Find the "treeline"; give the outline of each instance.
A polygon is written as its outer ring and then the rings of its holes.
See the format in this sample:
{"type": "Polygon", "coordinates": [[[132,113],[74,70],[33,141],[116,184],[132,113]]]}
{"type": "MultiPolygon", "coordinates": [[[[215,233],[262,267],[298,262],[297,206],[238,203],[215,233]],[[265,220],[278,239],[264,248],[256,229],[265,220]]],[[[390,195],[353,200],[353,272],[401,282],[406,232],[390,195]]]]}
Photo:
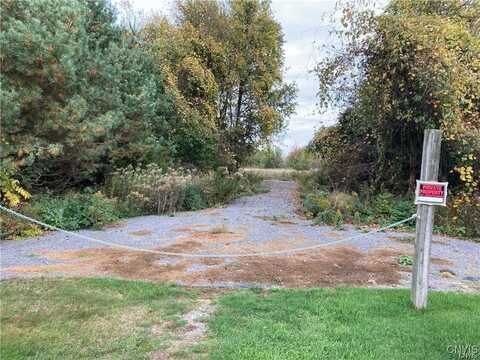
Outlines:
{"type": "Polygon", "coordinates": [[[225,166],[234,169],[263,141],[281,130],[294,107],[295,87],[282,80],[283,55],[281,26],[273,19],[269,3],[265,1],[181,1],[177,2],[174,21],[158,16],[149,17],[141,27],[126,27],[117,17],[118,10],[105,0],[1,0],[2,15],[0,40],[1,84],[1,173],[2,201],[14,193],[19,181],[28,189],[49,189],[59,191],[69,188],[103,183],[114,170],[128,166],[139,167],[152,163],[164,168],[181,165],[203,169],[225,166]]]}
{"type": "Polygon", "coordinates": [[[285,168],[297,170],[309,170],[319,168],[321,165],[317,156],[314,151],[306,147],[294,147],[284,158],[282,155],[282,151],[279,147],[269,144],[262,147],[256,151],[246,159],[245,164],[247,166],[270,169],[279,168],[285,168]]]}
{"type": "Polygon", "coordinates": [[[440,128],[443,133],[440,180],[448,181],[451,192],[448,211],[441,211],[444,221],[457,229],[460,234],[474,236],[480,235],[480,23],[480,3],[476,1],[444,0],[435,1],[421,0],[393,0],[381,15],[367,9],[347,6],[343,12],[342,46],[319,64],[316,69],[320,85],[319,102],[322,107],[334,104],[346,107],[336,125],[319,130],[311,146],[326,163],[323,179],[328,179],[328,185],[331,189],[381,192],[388,191],[398,195],[411,194],[420,171],[423,131],[427,128],[440,128]]]}

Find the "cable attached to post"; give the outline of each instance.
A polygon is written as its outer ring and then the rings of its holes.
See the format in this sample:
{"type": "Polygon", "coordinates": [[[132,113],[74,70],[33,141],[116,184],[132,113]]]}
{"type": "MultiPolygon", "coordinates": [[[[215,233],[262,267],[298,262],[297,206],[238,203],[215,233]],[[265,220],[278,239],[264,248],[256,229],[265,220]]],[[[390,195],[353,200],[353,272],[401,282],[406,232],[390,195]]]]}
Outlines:
{"type": "Polygon", "coordinates": [[[416,218],[418,214],[414,214],[408,218],[404,219],[366,233],[360,234],[336,241],[298,248],[281,250],[266,252],[233,254],[216,254],[214,253],[200,254],[173,252],[155,250],[138,248],[126,245],[118,244],[98,239],[53,226],[22,214],[6,207],[0,205],[0,209],[10,214],[22,219],[36,224],[48,229],[61,232],[69,235],[89,241],[105,245],[110,247],[114,247],[133,251],[150,253],[167,256],[172,256],[188,258],[226,258],[274,256],[291,254],[319,248],[354,240],[395,227],[410,221],[416,218]]]}

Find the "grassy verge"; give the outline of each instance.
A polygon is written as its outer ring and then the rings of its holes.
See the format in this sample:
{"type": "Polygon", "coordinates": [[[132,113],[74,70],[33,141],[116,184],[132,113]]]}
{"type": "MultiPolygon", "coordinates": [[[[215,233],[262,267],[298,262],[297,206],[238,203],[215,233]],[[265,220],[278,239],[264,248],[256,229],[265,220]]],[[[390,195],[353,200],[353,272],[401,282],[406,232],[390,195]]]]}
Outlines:
{"type": "MultiPolygon", "coordinates": [[[[254,290],[233,291],[218,297],[216,313],[209,320],[209,340],[200,339],[171,355],[177,358],[195,358],[208,356],[212,359],[403,359],[459,359],[461,354],[454,354],[455,347],[469,345],[478,347],[480,328],[480,295],[449,293],[430,293],[428,310],[419,313],[411,308],[408,290],[339,288],[341,289],[277,290],[266,291],[254,290]]],[[[180,316],[196,305],[197,293],[178,287],[134,281],[103,279],[78,279],[56,280],[39,279],[24,281],[5,281],[0,284],[2,302],[0,310],[2,327],[0,353],[1,359],[94,359],[145,359],[154,350],[168,351],[170,340],[177,341],[170,335],[185,328],[180,316]]]]}
{"type": "Polygon", "coordinates": [[[172,331],[179,325],[179,315],[185,311],[195,298],[195,294],[177,287],[140,282],[103,279],[81,279],[51,280],[42,279],[23,281],[5,281],[1,283],[1,345],[0,358],[5,359],[115,359],[139,359],[148,358],[148,353],[165,345],[172,331]]]}
{"type": "Polygon", "coordinates": [[[432,293],[428,310],[419,313],[411,308],[408,290],[336,289],[319,289],[314,290],[277,290],[266,294],[255,291],[236,292],[221,299],[217,315],[211,323],[211,331],[216,343],[211,353],[213,359],[404,359],[449,359],[460,358],[452,353],[453,346],[469,344],[478,347],[480,330],[480,296],[449,293],[432,293]]]}

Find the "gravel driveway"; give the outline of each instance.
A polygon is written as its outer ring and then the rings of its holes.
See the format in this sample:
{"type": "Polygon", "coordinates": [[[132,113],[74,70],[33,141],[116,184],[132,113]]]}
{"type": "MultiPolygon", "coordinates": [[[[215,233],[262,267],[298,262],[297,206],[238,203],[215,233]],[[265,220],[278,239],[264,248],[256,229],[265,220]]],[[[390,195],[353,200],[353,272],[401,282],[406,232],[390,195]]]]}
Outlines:
{"type": "MultiPolygon", "coordinates": [[[[143,248],[167,249],[173,251],[204,253],[230,253],[246,251],[250,252],[289,249],[323,243],[328,243],[361,233],[350,225],[341,231],[327,226],[313,226],[311,222],[295,214],[295,182],[270,180],[264,183],[271,189],[268,193],[240,198],[224,208],[179,213],[174,216],[147,216],[132,218],[100,231],[86,230],[79,232],[86,235],[115,243],[143,248]]],[[[53,274],[58,275],[60,266],[71,262],[71,258],[56,256],[52,254],[89,252],[90,256],[104,250],[104,246],[57,232],[51,232],[42,237],[13,241],[1,241],[1,278],[44,275],[48,269],[58,269],[53,274]]],[[[431,288],[441,290],[480,291],[480,243],[471,242],[435,235],[432,247],[431,288]]],[[[396,254],[413,254],[412,233],[386,232],[368,235],[342,244],[343,249],[348,249],[353,254],[391,251],[388,256],[392,257],[396,254]]],[[[209,269],[226,269],[227,264],[233,263],[236,259],[226,259],[220,263],[192,263],[182,269],[182,274],[199,272],[209,269]]],[[[177,268],[175,273],[170,272],[170,280],[182,283],[206,285],[220,285],[224,283],[213,277],[183,281],[177,268]]],[[[400,267],[401,278],[393,286],[409,286],[409,268],[400,267]]],[[[174,258],[162,258],[156,262],[170,270],[179,260],[174,258]]],[[[278,259],[278,263],[292,259],[293,255],[278,259]]],[[[100,267],[96,262],[98,268],[109,269],[103,259],[100,267]]],[[[115,262],[122,262],[126,255],[115,257],[115,262]]],[[[330,247],[315,250],[328,253],[330,247]]],[[[229,283],[243,286],[243,282],[234,281],[229,283]]],[[[249,276],[246,283],[253,283],[249,276]]],[[[252,281],[261,285],[264,281],[252,281]]],[[[111,262],[113,252],[108,255],[111,262]]],[[[349,258],[340,261],[351,262],[349,258]]],[[[288,287],[291,282],[284,282],[288,287]]]]}

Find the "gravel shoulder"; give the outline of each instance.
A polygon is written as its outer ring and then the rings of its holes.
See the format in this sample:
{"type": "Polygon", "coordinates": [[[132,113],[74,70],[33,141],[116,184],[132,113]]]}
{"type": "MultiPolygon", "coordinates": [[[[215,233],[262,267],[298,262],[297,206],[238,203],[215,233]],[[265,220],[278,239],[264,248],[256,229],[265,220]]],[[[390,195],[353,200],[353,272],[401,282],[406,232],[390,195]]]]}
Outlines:
{"type": "MultiPolygon", "coordinates": [[[[409,287],[410,268],[398,266],[397,256],[413,254],[412,234],[391,231],[375,234],[308,252],[276,257],[209,259],[193,260],[139,253],[111,248],[58,232],[52,232],[40,237],[14,241],[1,241],[1,278],[45,276],[85,276],[90,275],[145,279],[155,281],[168,281],[195,286],[232,287],[255,286],[267,287],[276,286],[294,287],[350,285],[380,287],[409,287]]],[[[174,216],[147,216],[128,219],[99,231],[85,230],[78,233],[114,243],[142,248],[194,253],[221,253],[225,254],[282,250],[333,242],[362,233],[351,225],[340,231],[328,226],[313,226],[311,222],[296,214],[295,209],[296,183],[289,181],[265,181],[270,192],[241,198],[226,207],[179,213],[174,216]]],[[[432,247],[431,289],[480,292],[480,243],[435,235],[432,247]]]]}

